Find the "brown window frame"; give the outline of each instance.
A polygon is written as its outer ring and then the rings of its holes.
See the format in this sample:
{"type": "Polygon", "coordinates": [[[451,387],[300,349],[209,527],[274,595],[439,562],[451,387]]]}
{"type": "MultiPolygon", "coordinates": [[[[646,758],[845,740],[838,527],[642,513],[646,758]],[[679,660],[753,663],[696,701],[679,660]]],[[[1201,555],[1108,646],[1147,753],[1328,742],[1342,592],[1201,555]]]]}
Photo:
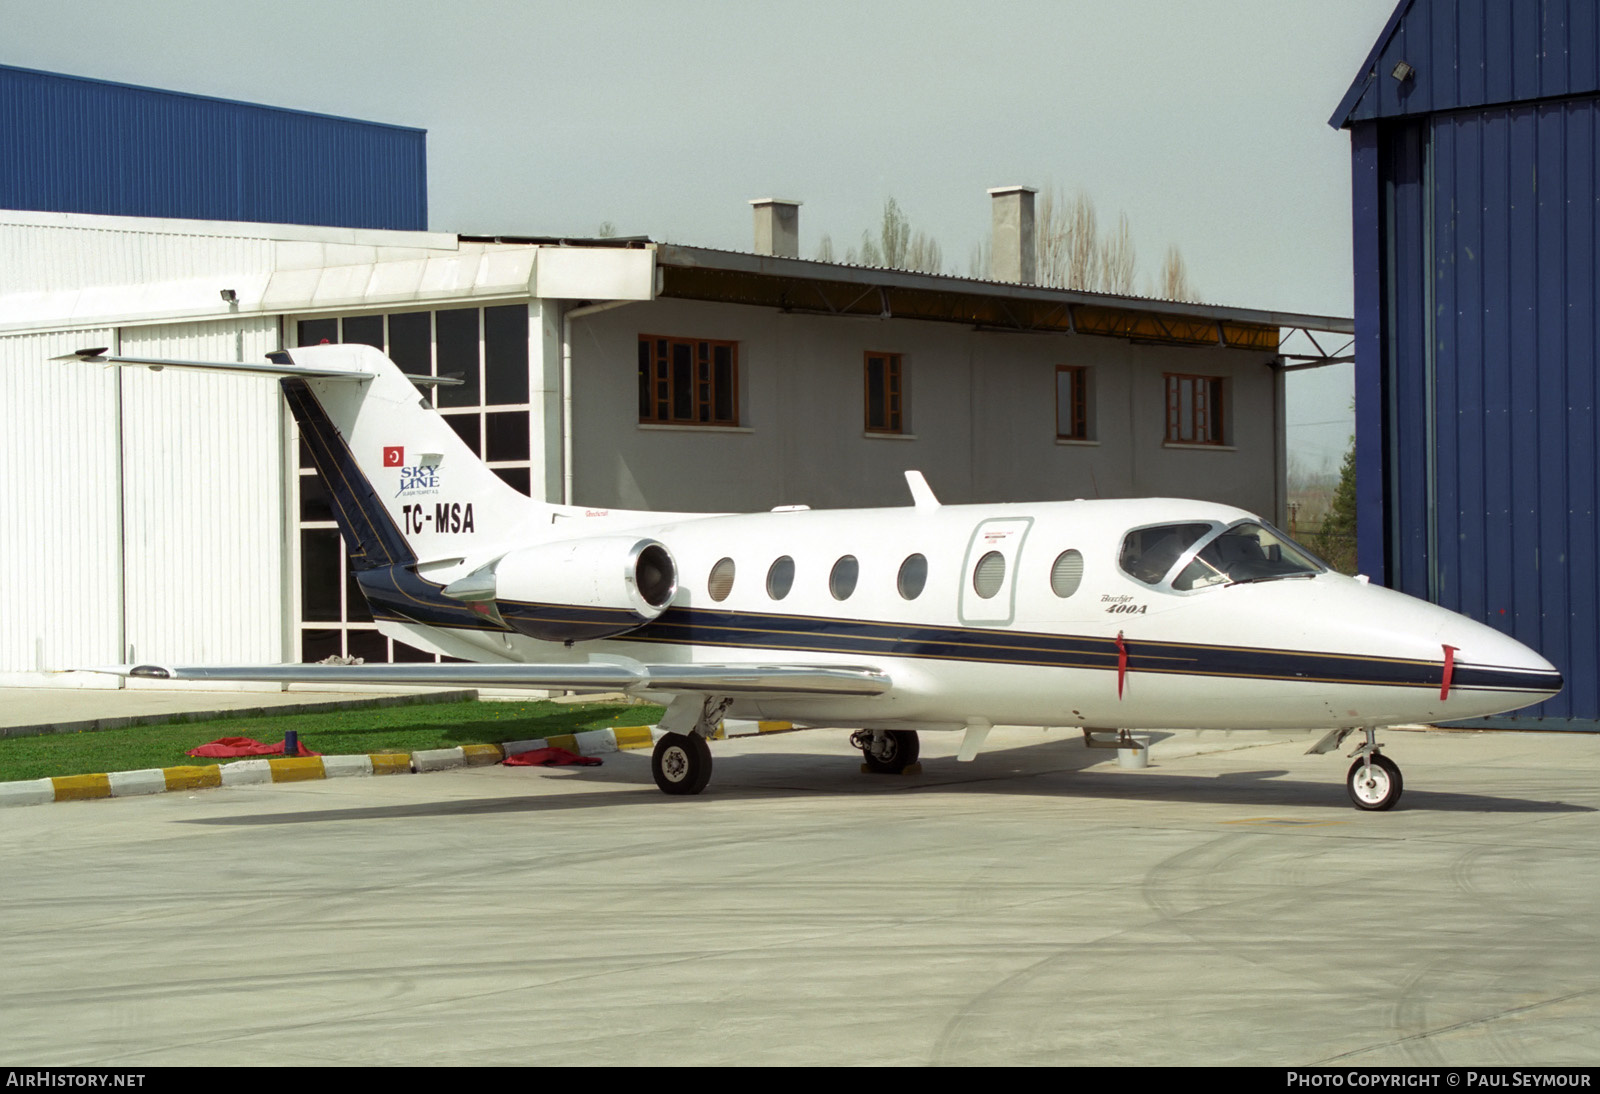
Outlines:
{"type": "Polygon", "coordinates": [[[739,423],[739,358],[737,341],[640,334],[639,339],[639,424],[715,427],[737,427],[739,423]],[[687,378],[678,369],[677,351],[681,346],[687,354],[687,378]],[[719,351],[726,350],[727,362],[719,361],[719,351]]]}
{"type": "Polygon", "coordinates": [[[865,351],[863,377],[865,431],[870,433],[899,434],[904,432],[905,387],[903,354],[878,351],[865,351]],[[882,361],[882,391],[878,403],[880,409],[878,420],[874,422],[873,373],[874,361],[882,361]]]}
{"type": "Polygon", "coordinates": [[[1205,375],[1164,373],[1166,397],[1166,429],[1165,442],[1169,444],[1222,446],[1227,445],[1227,386],[1225,377],[1205,375]],[[1183,393],[1186,386],[1190,392],[1188,422],[1184,420],[1183,393]],[[1184,436],[1186,424],[1189,436],[1184,436]]]}
{"type": "Polygon", "coordinates": [[[1088,405],[1088,366],[1058,365],[1056,371],[1056,438],[1062,440],[1086,441],[1090,439],[1088,405]],[[1073,422],[1063,423],[1061,416],[1061,385],[1063,373],[1071,375],[1073,422]]]}

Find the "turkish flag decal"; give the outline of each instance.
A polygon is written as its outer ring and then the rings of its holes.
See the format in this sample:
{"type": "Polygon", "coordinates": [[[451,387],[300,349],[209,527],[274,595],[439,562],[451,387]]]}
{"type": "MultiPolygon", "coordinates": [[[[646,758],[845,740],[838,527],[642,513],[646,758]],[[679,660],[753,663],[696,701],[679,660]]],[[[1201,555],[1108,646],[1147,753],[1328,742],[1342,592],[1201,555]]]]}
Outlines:
{"type": "Polygon", "coordinates": [[[404,459],[403,452],[403,446],[386,446],[383,450],[383,467],[398,467],[403,466],[404,459]]]}

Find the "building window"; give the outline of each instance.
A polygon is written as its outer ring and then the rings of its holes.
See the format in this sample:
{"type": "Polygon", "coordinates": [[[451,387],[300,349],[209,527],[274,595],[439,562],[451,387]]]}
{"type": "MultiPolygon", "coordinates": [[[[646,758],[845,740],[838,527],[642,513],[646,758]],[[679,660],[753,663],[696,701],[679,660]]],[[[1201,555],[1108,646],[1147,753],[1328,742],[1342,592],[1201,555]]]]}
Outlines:
{"type": "Polygon", "coordinates": [[[865,427],[867,432],[888,433],[903,433],[904,383],[902,355],[868,352],[865,356],[865,427]]]}
{"type": "Polygon", "coordinates": [[[737,343],[729,341],[700,340],[640,335],[638,355],[639,417],[640,423],[724,426],[738,426],[737,343]]]}
{"type": "Polygon", "coordinates": [[[1225,379],[1218,377],[1172,374],[1165,376],[1167,409],[1166,443],[1225,445],[1225,379]]]}
{"type": "Polygon", "coordinates": [[[1084,441],[1091,439],[1089,420],[1089,368],[1080,366],[1058,366],[1056,372],[1056,414],[1058,439],[1084,441]]]}

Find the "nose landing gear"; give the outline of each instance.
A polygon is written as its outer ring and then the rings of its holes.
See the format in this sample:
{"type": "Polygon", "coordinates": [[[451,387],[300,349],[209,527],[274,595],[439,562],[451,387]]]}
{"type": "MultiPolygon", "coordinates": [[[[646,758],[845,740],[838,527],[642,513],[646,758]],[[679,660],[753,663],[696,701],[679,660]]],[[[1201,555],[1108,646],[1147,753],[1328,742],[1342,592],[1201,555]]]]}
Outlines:
{"type": "Polygon", "coordinates": [[[1352,802],[1356,807],[1365,811],[1384,811],[1392,808],[1400,798],[1403,788],[1403,782],[1399,766],[1379,752],[1374,730],[1366,729],[1366,743],[1355,752],[1356,759],[1347,774],[1347,789],[1352,802]]]}

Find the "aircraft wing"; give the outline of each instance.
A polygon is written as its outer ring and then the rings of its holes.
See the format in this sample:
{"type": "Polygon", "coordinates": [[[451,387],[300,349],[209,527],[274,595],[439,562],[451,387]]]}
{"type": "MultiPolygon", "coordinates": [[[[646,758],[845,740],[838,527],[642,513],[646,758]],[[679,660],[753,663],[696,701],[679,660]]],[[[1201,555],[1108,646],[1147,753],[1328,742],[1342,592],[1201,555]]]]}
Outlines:
{"type": "Polygon", "coordinates": [[[356,684],[366,685],[530,688],[582,691],[650,691],[739,696],[871,696],[885,693],[893,683],[887,674],[868,666],[669,664],[584,662],[568,664],[509,664],[441,663],[350,665],[298,664],[181,667],[154,665],[120,666],[85,670],[149,680],[308,683],[331,685],[356,684]]]}

